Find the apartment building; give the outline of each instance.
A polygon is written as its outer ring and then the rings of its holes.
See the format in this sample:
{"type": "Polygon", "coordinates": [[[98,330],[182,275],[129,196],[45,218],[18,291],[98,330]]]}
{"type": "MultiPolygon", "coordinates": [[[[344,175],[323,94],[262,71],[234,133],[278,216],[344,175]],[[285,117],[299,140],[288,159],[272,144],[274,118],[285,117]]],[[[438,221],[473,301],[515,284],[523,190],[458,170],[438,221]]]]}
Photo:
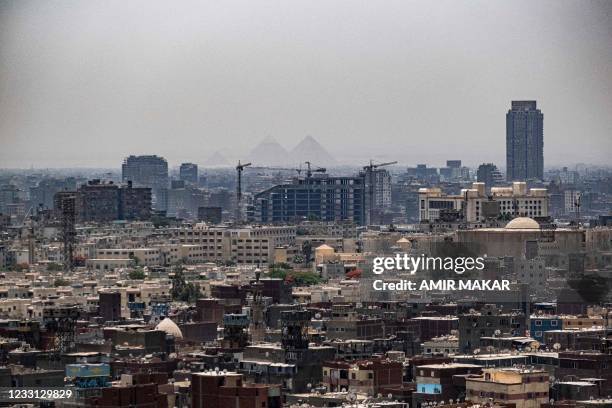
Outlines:
{"type": "Polygon", "coordinates": [[[206,258],[205,261],[212,262],[232,261],[238,264],[265,264],[273,262],[275,250],[277,247],[294,245],[296,232],[295,227],[287,226],[259,226],[235,228],[210,227],[205,224],[197,224],[193,227],[177,229],[175,233],[176,237],[181,244],[194,244],[201,245],[206,258]]]}
{"type": "Polygon", "coordinates": [[[328,391],[335,392],[344,390],[362,393],[369,395],[375,395],[380,392],[384,387],[398,387],[402,385],[403,371],[403,366],[401,362],[376,359],[351,362],[347,361],[331,361],[323,363],[323,384],[328,391]]]}
{"type": "Polygon", "coordinates": [[[524,334],[527,329],[525,315],[517,312],[503,312],[502,309],[492,305],[485,305],[480,312],[475,312],[459,315],[459,344],[460,352],[465,352],[473,350],[480,347],[480,341],[482,337],[519,336],[524,334]]]}
{"type": "Polygon", "coordinates": [[[477,403],[487,403],[491,401],[505,403],[514,403],[516,408],[538,408],[549,401],[549,374],[544,370],[520,368],[490,368],[483,370],[483,376],[466,378],[466,398],[477,403]]]}

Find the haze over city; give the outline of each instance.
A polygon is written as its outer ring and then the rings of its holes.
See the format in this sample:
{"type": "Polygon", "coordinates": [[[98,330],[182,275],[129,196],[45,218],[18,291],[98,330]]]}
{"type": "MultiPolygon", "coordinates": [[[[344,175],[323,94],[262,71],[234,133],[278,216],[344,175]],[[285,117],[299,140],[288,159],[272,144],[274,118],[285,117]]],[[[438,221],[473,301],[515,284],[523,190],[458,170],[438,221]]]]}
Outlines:
{"type": "Polygon", "coordinates": [[[612,141],[612,3],[608,1],[420,2],[249,2],[192,2],[168,3],[156,1],[61,2],[3,1],[0,5],[0,168],[51,167],[118,167],[127,154],[161,154],[174,166],[183,161],[203,162],[218,151],[232,163],[270,136],[288,151],[310,134],[340,162],[361,164],[369,158],[397,160],[402,164],[429,163],[440,165],[448,158],[461,158],[468,166],[486,162],[505,163],[505,116],[512,100],[536,100],[544,116],[544,165],[608,164],[612,141]]]}
{"type": "Polygon", "coordinates": [[[0,407],[79,408],[612,408],[612,0],[385,0],[381,1],[235,0],[128,0],[0,0],[0,407]]]}

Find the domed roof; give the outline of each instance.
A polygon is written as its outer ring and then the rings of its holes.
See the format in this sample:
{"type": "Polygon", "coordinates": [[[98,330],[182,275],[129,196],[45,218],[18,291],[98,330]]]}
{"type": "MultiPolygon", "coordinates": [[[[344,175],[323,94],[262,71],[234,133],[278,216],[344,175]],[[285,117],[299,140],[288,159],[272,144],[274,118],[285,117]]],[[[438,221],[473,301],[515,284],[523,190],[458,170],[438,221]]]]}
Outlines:
{"type": "Polygon", "coordinates": [[[321,245],[314,249],[316,250],[333,250],[335,249],[326,244],[323,244],[321,245]]]}
{"type": "Polygon", "coordinates": [[[531,218],[527,217],[517,217],[506,224],[505,229],[540,229],[538,222],[531,218]]]}
{"type": "Polygon", "coordinates": [[[400,238],[400,239],[395,242],[397,243],[410,243],[410,241],[404,237],[400,238]]]}
{"type": "Polygon", "coordinates": [[[164,318],[155,328],[156,330],[160,330],[165,332],[168,334],[172,335],[176,338],[183,338],[183,337],[182,333],[179,327],[169,318],[164,318]]]}

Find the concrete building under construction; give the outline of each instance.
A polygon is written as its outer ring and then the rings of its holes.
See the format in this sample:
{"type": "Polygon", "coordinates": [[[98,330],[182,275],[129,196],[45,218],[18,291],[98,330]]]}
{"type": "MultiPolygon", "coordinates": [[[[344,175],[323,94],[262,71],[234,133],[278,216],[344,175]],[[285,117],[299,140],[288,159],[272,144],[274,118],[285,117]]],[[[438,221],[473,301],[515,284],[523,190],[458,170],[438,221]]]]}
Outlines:
{"type": "Polygon", "coordinates": [[[327,175],[317,175],[312,177],[302,178],[294,178],[288,183],[275,186],[255,195],[253,205],[248,214],[250,222],[263,223],[289,223],[309,220],[332,221],[350,221],[359,225],[364,225],[366,221],[366,191],[363,177],[331,177],[327,175]]]}

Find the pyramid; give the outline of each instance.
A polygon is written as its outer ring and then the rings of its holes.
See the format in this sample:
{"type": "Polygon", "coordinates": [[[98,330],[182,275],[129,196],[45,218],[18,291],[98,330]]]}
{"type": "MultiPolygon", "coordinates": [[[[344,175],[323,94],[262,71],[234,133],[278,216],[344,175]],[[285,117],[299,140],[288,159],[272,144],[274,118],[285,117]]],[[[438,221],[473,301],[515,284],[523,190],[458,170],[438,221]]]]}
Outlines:
{"type": "Polygon", "coordinates": [[[216,151],[210,156],[205,160],[205,165],[210,166],[226,166],[230,164],[224,155],[223,155],[218,151],[216,151]]]}
{"type": "Polygon", "coordinates": [[[256,165],[267,166],[275,166],[286,165],[291,162],[289,155],[286,149],[279,144],[275,139],[268,137],[261,142],[255,147],[251,151],[248,156],[248,161],[249,161],[256,165]]]}
{"type": "Polygon", "coordinates": [[[336,161],[326,149],[317,142],[312,136],[308,135],[293,148],[290,153],[292,161],[302,163],[306,161],[309,161],[323,167],[336,164],[336,161]]]}

